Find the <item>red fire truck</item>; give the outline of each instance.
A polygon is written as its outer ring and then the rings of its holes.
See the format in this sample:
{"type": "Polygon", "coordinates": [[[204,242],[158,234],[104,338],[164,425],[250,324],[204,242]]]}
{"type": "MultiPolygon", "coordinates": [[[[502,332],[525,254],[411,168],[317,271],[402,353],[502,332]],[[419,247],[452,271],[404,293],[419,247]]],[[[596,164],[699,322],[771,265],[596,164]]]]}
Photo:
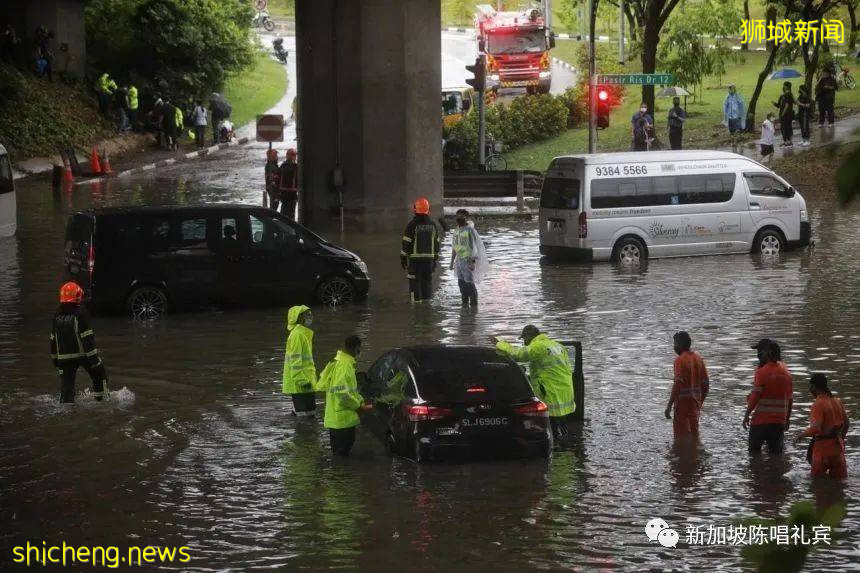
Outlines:
{"type": "Polygon", "coordinates": [[[476,33],[479,51],[486,53],[488,85],[493,87],[510,88],[525,87],[528,93],[548,93],[551,85],[551,63],[550,50],[555,44],[554,34],[547,28],[541,9],[533,8],[518,12],[498,12],[489,5],[479,5],[477,9],[476,22],[476,33]]]}

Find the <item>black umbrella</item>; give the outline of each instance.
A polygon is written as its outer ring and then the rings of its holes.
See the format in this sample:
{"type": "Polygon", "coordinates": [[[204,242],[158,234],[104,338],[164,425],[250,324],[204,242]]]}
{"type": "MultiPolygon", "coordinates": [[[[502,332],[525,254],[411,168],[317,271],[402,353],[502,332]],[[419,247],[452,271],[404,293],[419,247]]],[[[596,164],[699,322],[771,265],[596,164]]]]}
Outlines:
{"type": "Polygon", "coordinates": [[[224,96],[218,93],[213,93],[210,99],[210,107],[213,114],[226,118],[230,117],[232,112],[232,108],[224,96]]]}

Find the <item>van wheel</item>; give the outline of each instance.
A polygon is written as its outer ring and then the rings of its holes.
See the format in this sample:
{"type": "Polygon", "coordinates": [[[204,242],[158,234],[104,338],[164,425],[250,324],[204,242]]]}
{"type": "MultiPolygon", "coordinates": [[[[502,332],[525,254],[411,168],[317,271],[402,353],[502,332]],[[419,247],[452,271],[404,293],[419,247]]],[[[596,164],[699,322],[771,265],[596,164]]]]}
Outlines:
{"type": "Polygon", "coordinates": [[[334,306],[342,305],[351,303],[355,299],[356,291],[352,283],[347,279],[343,277],[329,277],[321,282],[317,289],[317,297],[320,303],[327,305],[334,306]]]}
{"type": "Polygon", "coordinates": [[[168,302],[167,297],[163,290],[157,287],[147,286],[143,286],[135,289],[129,296],[127,300],[127,308],[133,318],[141,320],[150,320],[158,318],[165,314],[168,309],[168,302]]]}
{"type": "Polygon", "coordinates": [[[785,242],[782,236],[778,231],[771,229],[766,229],[758,234],[754,247],[756,252],[766,256],[777,256],[785,249],[785,242]]]}
{"type": "Polygon", "coordinates": [[[620,240],[615,246],[612,257],[613,261],[626,266],[630,266],[637,265],[647,259],[647,255],[644,244],[638,239],[633,237],[627,237],[620,240]]]}

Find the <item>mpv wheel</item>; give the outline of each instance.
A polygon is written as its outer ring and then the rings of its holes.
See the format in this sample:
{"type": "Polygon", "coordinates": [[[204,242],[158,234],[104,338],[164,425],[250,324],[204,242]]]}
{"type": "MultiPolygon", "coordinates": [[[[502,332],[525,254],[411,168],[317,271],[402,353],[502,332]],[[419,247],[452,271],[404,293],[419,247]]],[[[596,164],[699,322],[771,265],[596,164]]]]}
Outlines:
{"type": "Polygon", "coordinates": [[[355,298],[356,293],[355,288],[351,282],[347,279],[342,277],[330,277],[321,282],[317,289],[317,297],[320,303],[331,306],[335,306],[352,303],[355,298]]]}
{"type": "Polygon", "coordinates": [[[148,286],[144,286],[135,289],[130,295],[127,302],[128,310],[134,319],[145,320],[157,319],[167,312],[168,304],[166,295],[160,288],[148,286]]]}
{"type": "Polygon", "coordinates": [[[761,254],[767,256],[777,256],[783,251],[785,246],[784,241],[780,233],[774,230],[769,229],[760,233],[757,238],[755,245],[756,251],[761,254]]]}
{"type": "Polygon", "coordinates": [[[641,262],[647,259],[645,248],[641,241],[635,238],[627,237],[617,243],[613,252],[613,258],[615,262],[630,266],[637,265],[641,262]]]}

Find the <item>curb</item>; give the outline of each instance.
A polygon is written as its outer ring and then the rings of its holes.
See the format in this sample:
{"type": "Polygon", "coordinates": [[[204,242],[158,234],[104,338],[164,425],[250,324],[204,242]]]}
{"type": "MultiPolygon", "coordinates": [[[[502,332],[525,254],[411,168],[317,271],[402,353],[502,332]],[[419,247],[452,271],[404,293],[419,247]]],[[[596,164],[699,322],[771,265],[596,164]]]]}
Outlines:
{"type": "Polygon", "coordinates": [[[469,33],[475,31],[471,28],[470,28],[448,27],[447,28],[443,28],[443,31],[461,33],[469,33]]]}
{"type": "Polygon", "coordinates": [[[578,70],[574,66],[567,62],[563,60],[559,59],[555,57],[552,57],[552,62],[557,65],[567,70],[575,73],[578,70]]]}
{"type": "Polygon", "coordinates": [[[112,175],[102,176],[75,181],[75,185],[79,185],[109,179],[113,179],[147,172],[162,167],[168,166],[184,160],[200,158],[214,153],[221,150],[231,147],[247,144],[251,139],[250,137],[244,137],[234,141],[211,146],[203,149],[185,154],[182,158],[169,158],[146,164],[119,172],[112,175]]]}

